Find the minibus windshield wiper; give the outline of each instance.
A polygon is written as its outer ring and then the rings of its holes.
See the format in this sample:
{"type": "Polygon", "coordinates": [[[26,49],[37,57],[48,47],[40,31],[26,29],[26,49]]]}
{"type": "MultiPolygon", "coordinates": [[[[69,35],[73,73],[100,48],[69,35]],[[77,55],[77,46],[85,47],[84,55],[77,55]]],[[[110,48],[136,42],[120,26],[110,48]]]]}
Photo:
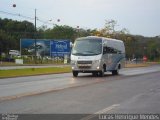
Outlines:
{"type": "Polygon", "coordinates": [[[98,55],[100,53],[96,53],[91,51],[83,51],[85,52],[81,52],[71,53],[74,55],[80,55],[84,56],[91,55],[98,55]]]}
{"type": "Polygon", "coordinates": [[[95,55],[100,54],[98,52],[88,51],[83,52],[86,54],[95,55]]]}
{"type": "Polygon", "coordinates": [[[83,53],[77,52],[75,53],[71,53],[74,55],[85,55],[83,53]]]}

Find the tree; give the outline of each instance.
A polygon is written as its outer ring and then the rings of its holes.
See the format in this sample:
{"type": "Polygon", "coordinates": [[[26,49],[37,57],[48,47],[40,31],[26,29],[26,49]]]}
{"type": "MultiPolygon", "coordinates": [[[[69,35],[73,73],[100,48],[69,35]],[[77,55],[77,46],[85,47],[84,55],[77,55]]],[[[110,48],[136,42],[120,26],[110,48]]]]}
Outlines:
{"type": "Polygon", "coordinates": [[[9,19],[0,19],[0,41],[3,46],[2,51],[6,53],[9,53],[7,52],[11,49],[14,49],[19,50],[20,43],[20,39],[23,38],[33,38],[34,36],[34,27],[33,23],[31,23],[27,21],[23,21],[21,22],[9,19]]]}
{"type": "Polygon", "coordinates": [[[14,38],[11,36],[6,34],[6,32],[2,30],[0,30],[0,40],[1,52],[3,52],[8,53],[9,49],[15,49],[17,46],[15,42],[14,43],[14,38]]]}
{"type": "Polygon", "coordinates": [[[123,36],[129,33],[129,32],[130,31],[125,28],[120,29],[122,30],[116,30],[116,26],[118,26],[117,23],[117,21],[110,19],[112,20],[107,20],[106,19],[105,24],[104,28],[103,28],[99,30],[100,34],[100,36],[108,37],[112,38],[116,38],[117,39],[121,36],[125,37],[123,36]]]}
{"type": "Polygon", "coordinates": [[[147,42],[149,43],[146,45],[148,45],[147,48],[148,55],[151,60],[154,60],[160,57],[160,50],[159,52],[160,48],[159,46],[160,44],[156,41],[151,40],[147,42]]]}
{"type": "Polygon", "coordinates": [[[110,19],[112,20],[106,20],[105,25],[105,29],[108,35],[109,34],[114,34],[115,32],[115,28],[117,25],[117,21],[110,19]]]}
{"type": "Polygon", "coordinates": [[[44,34],[44,35],[46,38],[47,39],[69,39],[73,41],[74,39],[74,35],[75,37],[76,32],[72,27],[64,25],[65,26],[61,26],[57,25],[52,29],[47,29],[44,34]]]}

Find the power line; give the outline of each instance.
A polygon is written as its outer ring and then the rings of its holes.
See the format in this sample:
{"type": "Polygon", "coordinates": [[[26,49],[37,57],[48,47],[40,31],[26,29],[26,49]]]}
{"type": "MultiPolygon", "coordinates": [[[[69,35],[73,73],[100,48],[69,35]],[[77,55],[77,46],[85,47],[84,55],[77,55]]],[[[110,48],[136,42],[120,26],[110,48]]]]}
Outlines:
{"type": "Polygon", "coordinates": [[[16,16],[28,19],[33,20],[34,20],[34,18],[26,16],[16,13],[12,13],[4,11],[2,11],[0,10],[1,13],[9,15],[16,16]]]}
{"type": "MultiPolygon", "coordinates": [[[[35,18],[27,16],[21,14],[8,12],[0,10],[0,14],[1,13],[8,15],[15,16],[27,19],[32,20],[34,20],[35,18]]],[[[48,21],[41,20],[43,19],[36,18],[36,20],[37,20],[42,23],[44,24],[55,25],[53,23],[49,23],[48,21]]]]}
{"type": "Polygon", "coordinates": [[[41,19],[37,18],[37,21],[42,22],[40,23],[46,24],[53,25],[53,23],[49,23],[48,21],[45,21],[41,19]]]}

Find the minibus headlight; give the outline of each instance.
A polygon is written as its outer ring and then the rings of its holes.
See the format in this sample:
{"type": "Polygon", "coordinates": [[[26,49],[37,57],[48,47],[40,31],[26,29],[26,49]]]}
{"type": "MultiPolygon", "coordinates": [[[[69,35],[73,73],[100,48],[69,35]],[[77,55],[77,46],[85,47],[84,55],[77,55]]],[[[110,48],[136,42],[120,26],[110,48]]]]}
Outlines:
{"type": "Polygon", "coordinates": [[[99,64],[100,62],[100,60],[96,60],[95,59],[94,64],[99,64]]]}

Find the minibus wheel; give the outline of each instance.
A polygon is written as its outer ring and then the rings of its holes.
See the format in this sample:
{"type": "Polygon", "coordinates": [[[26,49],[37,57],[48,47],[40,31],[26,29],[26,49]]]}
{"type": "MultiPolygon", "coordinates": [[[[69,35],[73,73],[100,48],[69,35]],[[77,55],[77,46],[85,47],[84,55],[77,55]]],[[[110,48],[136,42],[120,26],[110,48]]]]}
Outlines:
{"type": "Polygon", "coordinates": [[[78,72],[76,71],[72,71],[74,77],[77,77],[78,76],[78,72]]]}
{"type": "Polygon", "coordinates": [[[104,68],[99,72],[99,76],[102,77],[104,76],[104,68]]]}
{"type": "Polygon", "coordinates": [[[98,76],[98,72],[92,72],[92,74],[94,77],[98,76]]]}
{"type": "Polygon", "coordinates": [[[119,74],[119,70],[113,70],[112,73],[112,75],[118,75],[119,74]]]}

